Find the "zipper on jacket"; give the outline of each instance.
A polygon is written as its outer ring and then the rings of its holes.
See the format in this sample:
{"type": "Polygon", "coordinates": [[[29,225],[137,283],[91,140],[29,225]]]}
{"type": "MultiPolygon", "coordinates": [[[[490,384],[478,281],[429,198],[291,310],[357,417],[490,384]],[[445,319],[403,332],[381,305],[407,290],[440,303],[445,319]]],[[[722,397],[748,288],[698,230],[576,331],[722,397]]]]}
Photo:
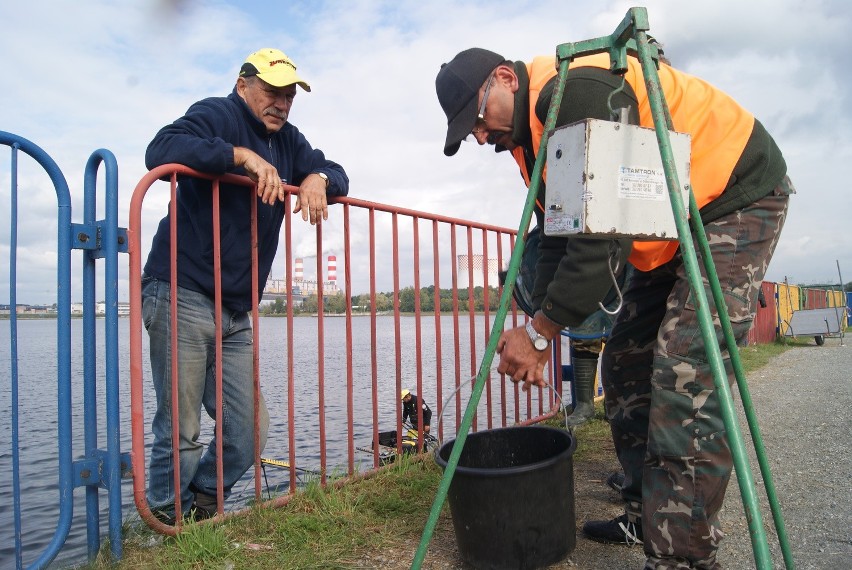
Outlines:
{"type": "MultiPolygon", "coordinates": [[[[271,135],[267,140],[269,151],[269,157],[268,157],[270,164],[274,164],[273,138],[271,135]]],[[[281,178],[283,183],[287,184],[287,179],[281,178]]],[[[279,177],[281,174],[279,171],[279,177]]]]}

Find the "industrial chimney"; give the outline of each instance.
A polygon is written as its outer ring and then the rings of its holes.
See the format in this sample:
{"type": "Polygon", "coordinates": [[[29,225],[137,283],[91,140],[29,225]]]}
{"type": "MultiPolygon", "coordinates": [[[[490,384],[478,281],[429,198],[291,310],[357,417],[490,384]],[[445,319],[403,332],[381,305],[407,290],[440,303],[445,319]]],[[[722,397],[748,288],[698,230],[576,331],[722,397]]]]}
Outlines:
{"type": "Polygon", "coordinates": [[[336,255],[328,255],[328,281],[336,284],[336,255]]]}

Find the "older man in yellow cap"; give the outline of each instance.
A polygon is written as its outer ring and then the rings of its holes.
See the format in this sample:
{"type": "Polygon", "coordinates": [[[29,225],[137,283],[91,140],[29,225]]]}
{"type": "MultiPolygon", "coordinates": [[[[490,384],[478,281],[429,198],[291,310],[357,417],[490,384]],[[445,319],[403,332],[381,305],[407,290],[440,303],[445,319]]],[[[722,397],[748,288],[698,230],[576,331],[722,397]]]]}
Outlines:
{"type": "MultiPolygon", "coordinates": [[[[300,77],[292,60],[278,49],[264,48],[249,55],[240,69],[233,91],[226,97],[207,98],[192,105],[183,117],[162,128],[147,147],[146,164],[149,169],[175,162],[212,175],[235,174],[249,176],[255,183],[256,198],[245,187],[222,184],[219,196],[219,228],[221,232],[221,270],[222,335],[223,479],[224,496],[255,461],[252,329],[249,312],[252,308],[251,231],[252,198],[257,203],[258,293],[262,291],[272,265],[285,212],[283,184],[300,187],[294,210],[313,225],[328,217],[327,197],[348,194],[348,177],[341,166],[325,158],[288,119],[298,87],[310,92],[309,84],[300,77]]],[[[172,282],[170,263],[170,214],[163,218],[154,237],[142,280],[143,318],[150,337],[150,355],[157,407],[152,426],[154,436],[150,464],[148,502],[160,520],[174,524],[178,512],[206,519],[223,506],[217,503],[217,445],[215,437],[205,449],[198,440],[202,404],[212,418],[217,408],[214,367],[217,341],[214,319],[213,203],[210,180],[181,176],[178,185],[175,213],[178,233],[176,282],[172,282]],[[169,298],[176,293],[178,298],[179,351],[177,356],[179,418],[180,505],[176,505],[172,450],[172,403],[169,298]]],[[[260,395],[260,448],[265,445],[269,414],[260,395]]]]}

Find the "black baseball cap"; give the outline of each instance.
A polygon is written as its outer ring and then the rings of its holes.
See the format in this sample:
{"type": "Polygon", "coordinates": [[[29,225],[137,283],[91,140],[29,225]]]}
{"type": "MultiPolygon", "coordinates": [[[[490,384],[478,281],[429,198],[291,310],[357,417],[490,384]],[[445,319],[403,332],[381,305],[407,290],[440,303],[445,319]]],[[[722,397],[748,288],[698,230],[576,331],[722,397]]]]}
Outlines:
{"type": "Polygon", "coordinates": [[[471,48],[457,54],[449,63],[443,64],[436,78],[436,90],[439,101],[447,117],[448,129],[444,149],[445,156],[452,156],[457,152],[463,139],[473,130],[476,120],[478,97],[479,90],[492,71],[506,60],[503,56],[483,48],[471,48]]]}

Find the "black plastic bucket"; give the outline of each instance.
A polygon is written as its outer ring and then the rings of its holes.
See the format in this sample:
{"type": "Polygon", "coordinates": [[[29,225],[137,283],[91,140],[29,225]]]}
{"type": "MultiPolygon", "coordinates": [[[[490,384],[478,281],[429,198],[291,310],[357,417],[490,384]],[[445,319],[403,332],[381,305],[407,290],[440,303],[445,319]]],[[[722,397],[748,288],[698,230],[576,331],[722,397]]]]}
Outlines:
{"type": "MultiPolygon", "coordinates": [[[[478,569],[534,569],[558,562],[575,548],[576,534],[572,456],[576,448],[576,441],[569,432],[545,426],[526,426],[490,430],[468,434],[448,492],[453,523],[459,552],[464,561],[478,569]]],[[[455,439],[442,445],[435,458],[441,468],[445,470],[455,439]]]]}

